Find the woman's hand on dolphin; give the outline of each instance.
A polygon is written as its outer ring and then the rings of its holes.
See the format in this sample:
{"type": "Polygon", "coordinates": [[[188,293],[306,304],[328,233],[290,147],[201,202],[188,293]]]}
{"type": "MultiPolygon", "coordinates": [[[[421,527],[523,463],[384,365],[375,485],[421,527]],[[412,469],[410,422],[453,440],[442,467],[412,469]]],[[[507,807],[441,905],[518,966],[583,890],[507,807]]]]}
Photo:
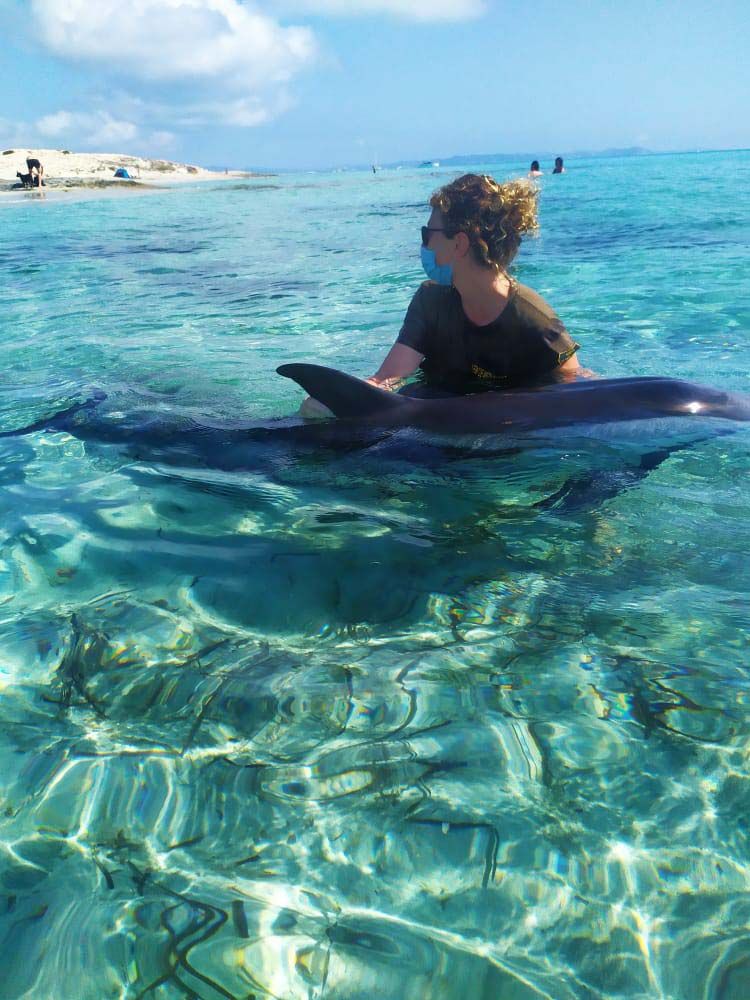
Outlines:
{"type": "MultiPolygon", "coordinates": [[[[308,396],[304,399],[299,408],[298,415],[305,419],[324,419],[332,417],[333,413],[330,409],[313,397],[308,396]]],[[[384,379],[372,376],[364,381],[378,388],[390,391],[397,389],[404,380],[402,377],[392,377],[384,379]]]]}
{"type": "Polygon", "coordinates": [[[378,388],[390,391],[393,391],[400,387],[401,383],[405,380],[400,376],[395,376],[383,379],[376,376],[372,376],[364,380],[368,383],[378,388]]]}

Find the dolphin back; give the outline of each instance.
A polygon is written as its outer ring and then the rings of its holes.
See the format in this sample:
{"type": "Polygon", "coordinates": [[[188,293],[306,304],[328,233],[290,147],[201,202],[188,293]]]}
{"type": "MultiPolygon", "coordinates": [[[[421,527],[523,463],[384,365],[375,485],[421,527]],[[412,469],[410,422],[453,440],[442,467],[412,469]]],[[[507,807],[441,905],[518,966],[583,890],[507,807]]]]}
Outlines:
{"type": "Polygon", "coordinates": [[[0,432],[0,438],[22,436],[44,430],[56,429],[61,430],[71,430],[84,416],[97,408],[102,401],[106,400],[107,394],[100,390],[95,390],[91,396],[82,402],[76,403],[67,408],[56,413],[19,428],[0,432]]]}
{"type": "Polygon", "coordinates": [[[394,411],[409,409],[411,401],[395,393],[378,388],[363,380],[334,369],[318,365],[301,363],[283,364],[276,369],[278,374],[293,380],[314,398],[329,408],[336,417],[367,417],[384,416],[394,411]]]}

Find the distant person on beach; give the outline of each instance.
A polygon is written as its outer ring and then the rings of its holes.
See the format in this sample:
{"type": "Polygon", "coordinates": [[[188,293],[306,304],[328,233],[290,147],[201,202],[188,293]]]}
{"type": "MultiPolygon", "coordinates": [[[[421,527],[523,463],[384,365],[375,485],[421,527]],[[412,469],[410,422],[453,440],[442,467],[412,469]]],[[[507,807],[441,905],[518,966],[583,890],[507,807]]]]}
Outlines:
{"type": "Polygon", "coordinates": [[[554,167],[552,173],[555,174],[561,174],[565,172],[565,169],[563,163],[563,158],[558,156],[555,160],[554,167]]]}
{"type": "Polygon", "coordinates": [[[539,161],[537,160],[533,160],[530,166],[528,176],[531,178],[535,178],[542,175],[543,172],[541,171],[539,161]]]}
{"type": "Polygon", "coordinates": [[[31,157],[26,157],[27,171],[32,176],[32,185],[38,187],[44,186],[44,169],[39,159],[31,157]]]}
{"type": "MultiPolygon", "coordinates": [[[[498,183],[487,175],[466,174],[435,192],[430,200],[432,210],[427,225],[422,227],[421,260],[429,279],[420,286],[410,304],[397,339],[378,370],[368,381],[381,388],[392,389],[419,369],[422,384],[406,386],[402,391],[411,395],[451,395],[567,377],[581,369],[576,354],[579,348],[549,304],[539,295],[510,276],[506,270],[518,252],[524,234],[537,232],[537,188],[527,179],[498,183]]],[[[321,416],[329,412],[316,401],[308,398],[299,410],[303,416],[321,416]]]]}

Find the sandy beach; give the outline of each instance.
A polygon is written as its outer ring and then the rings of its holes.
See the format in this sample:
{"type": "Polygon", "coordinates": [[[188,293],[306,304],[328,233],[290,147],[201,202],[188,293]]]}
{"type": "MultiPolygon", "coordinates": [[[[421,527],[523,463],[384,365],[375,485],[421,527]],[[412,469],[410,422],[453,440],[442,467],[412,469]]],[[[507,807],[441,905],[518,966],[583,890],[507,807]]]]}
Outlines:
{"type": "Polygon", "coordinates": [[[0,195],[20,193],[24,190],[16,172],[27,173],[26,158],[33,157],[39,159],[44,169],[45,190],[52,192],[99,190],[103,188],[118,188],[134,190],[139,188],[162,187],[181,183],[212,180],[225,180],[261,176],[244,171],[211,171],[199,166],[155,158],[139,157],[116,153],[80,153],[66,150],[14,148],[0,151],[0,195]],[[124,167],[130,179],[117,179],[114,172],[124,167]]]}

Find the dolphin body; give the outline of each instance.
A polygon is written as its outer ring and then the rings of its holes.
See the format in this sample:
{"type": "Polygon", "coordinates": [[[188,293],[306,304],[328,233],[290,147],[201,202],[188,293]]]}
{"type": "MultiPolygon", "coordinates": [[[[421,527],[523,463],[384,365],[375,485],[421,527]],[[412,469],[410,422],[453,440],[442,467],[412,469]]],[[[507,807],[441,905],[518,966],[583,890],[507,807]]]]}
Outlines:
{"type": "Polygon", "coordinates": [[[484,434],[541,429],[578,424],[596,424],[670,417],[695,418],[718,418],[731,421],[750,421],[750,398],[678,379],[662,377],[638,377],[582,380],[521,390],[512,389],[443,398],[415,398],[383,390],[345,373],[319,365],[298,363],[281,365],[276,372],[295,381],[313,397],[328,407],[336,417],[354,419],[385,427],[408,426],[441,433],[484,434]]]}
{"type": "Polygon", "coordinates": [[[37,431],[63,431],[92,444],[121,447],[131,460],[186,469],[200,467],[228,472],[265,469],[282,483],[312,477],[345,485],[353,476],[360,483],[375,469],[380,482],[389,470],[397,477],[416,465],[440,469],[453,462],[472,462],[474,475],[482,476],[475,460],[509,462],[515,471],[518,454],[534,447],[535,431],[542,432],[542,445],[556,428],[566,428],[565,452],[580,450],[583,463],[595,467],[570,474],[559,490],[534,505],[573,510],[591,506],[632,487],[674,453],[705,439],[731,432],[736,422],[750,422],[750,398],[671,378],[594,379],[521,390],[491,391],[468,396],[420,399],[389,392],[337,370],[311,364],[286,364],[277,369],[331,409],[339,419],[304,423],[287,419],[252,425],[207,423],[183,414],[146,407],[107,410],[105,392],[97,391],[89,398],[21,428],[0,432],[0,438],[13,438],[37,431]],[[621,434],[620,421],[628,448],[601,449],[598,438],[621,434]],[[592,425],[596,449],[576,438],[588,439],[587,425],[592,425]],[[613,425],[611,433],[598,429],[596,425],[613,425]]]}
{"type": "MultiPolygon", "coordinates": [[[[257,425],[215,425],[175,414],[140,408],[131,413],[108,413],[101,407],[108,395],[98,389],[89,398],[21,428],[0,432],[0,438],[16,437],[43,430],[65,431],[83,440],[124,446],[138,458],[172,461],[192,457],[207,465],[227,469],[247,467],[257,455],[253,446],[300,448],[313,451],[320,448],[343,452],[357,451],[399,439],[398,430],[414,429],[437,433],[444,445],[451,436],[505,435],[580,425],[681,418],[676,423],[693,434],[710,418],[718,418],[726,432],[729,422],[750,422],[750,397],[671,378],[651,377],[584,380],[520,390],[513,389],[439,398],[418,398],[383,390],[346,373],[319,365],[296,363],[279,366],[278,373],[291,379],[331,410],[338,420],[307,422],[279,420],[257,425]]],[[[412,435],[406,439],[414,445],[428,440],[412,435]]]]}
{"type": "MultiPolygon", "coordinates": [[[[297,418],[283,418],[260,423],[232,422],[206,422],[200,417],[151,406],[136,395],[134,401],[125,403],[120,395],[112,399],[102,389],[94,389],[88,397],[21,427],[0,431],[0,439],[13,439],[40,432],[63,432],[96,446],[113,446],[123,450],[131,460],[177,465],[194,465],[226,471],[240,471],[267,465],[269,457],[272,461],[327,451],[336,454],[360,453],[398,436],[398,427],[383,428],[366,421],[301,421],[297,418]]],[[[417,451],[435,452],[430,446],[409,440],[404,446],[412,458],[417,451]]],[[[394,454],[404,449],[397,443],[394,454]]]]}

